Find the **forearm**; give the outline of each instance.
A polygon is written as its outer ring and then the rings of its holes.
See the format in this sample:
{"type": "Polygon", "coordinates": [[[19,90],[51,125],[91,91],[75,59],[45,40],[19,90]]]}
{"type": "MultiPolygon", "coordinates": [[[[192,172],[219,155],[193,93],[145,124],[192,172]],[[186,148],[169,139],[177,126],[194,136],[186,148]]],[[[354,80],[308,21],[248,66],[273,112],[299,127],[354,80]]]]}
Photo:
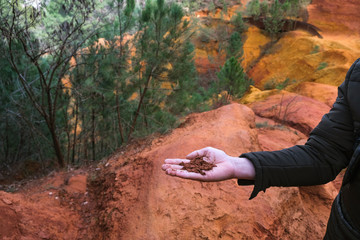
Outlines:
{"type": "Polygon", "coordinates": [[[349,152],[344,152],[330,143],[320,139],[315,140],[310,138],[307,144],[302,146],[296,146],[279,151],[267,152],[261,152],[247,153],[240,156],[245,157],[251,161],[255,169],[255,179],[251,182],[240,180],[238,181],[239,185],[248,185],[251,183],[255,185],[251,198],[255,197],[259,191],[265,191],[268,187],[275,186],[304,186],[324,184],[334,179],[341,170],[347,165],[350,154],[349,152]]]}

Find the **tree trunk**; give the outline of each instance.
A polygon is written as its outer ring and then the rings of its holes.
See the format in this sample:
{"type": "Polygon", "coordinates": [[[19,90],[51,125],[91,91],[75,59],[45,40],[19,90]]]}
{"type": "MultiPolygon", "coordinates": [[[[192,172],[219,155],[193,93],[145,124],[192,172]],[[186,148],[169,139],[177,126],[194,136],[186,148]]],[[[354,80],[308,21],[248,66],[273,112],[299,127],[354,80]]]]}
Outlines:
{"type": "Polygon", "coordinates": [[[70,161],[71,142],[71,139],[69,126],[69,122],[67,114],[67,111],[69,106],[67,106],[67,107],[64,114],[65,122],[65,130],[67,137],[68,143],[67,150],[66,163],[68,164],[70,161]]]}
{"type": "MultiPolygon", "coordinates": [[[[85,129],[86,124],[85,123],[85,116],[83,112],[81,115],[81,119],[82,125],[85,127],[82,130],[82,134],[79,136],[81,136],[79,141],[82,143],[82,147],[83,147],[81,151],[83,151],[83,158],[88,164],[88,147],[87,142],[88,138],[87,137],[88,133],[87,129],[85,129]]],[[[80,151],[81,146],[80,145],[78,152],[79,157],[81,156],[80,151]]]]}
{"type": "Polygon", "coordinates": [[[121,143],[125,142],[124,141],[123,129],[122,128],[121,122],[120,109],[118,97],[118,91],[116,88],[116,107],[117,113],[118,123],[119,131],[121,139],[121,143]]]}
{"type": "Polygon", "coordinates": [[[14,158],[12,158],[14,159],[9,161],[13,162],[17,162],[19,158],[20,152],[21,151],[23,150],[23,145],[24,147],[23,140],[23,133],[24,135],[23,131],[20,132],[20,136],[19,143],[18,142],[17,146],[21,146],[22,147],[18,147],[14,158]]]}
{"type": "Polygon", "coordinates": [[[52,139],[55,151],[55,152],[60,168],[64,168],[65,166],[63,155],[62,153],[60,144],[58,138],[56,134],[55,127],[53,123],[50,123],[49,126],[52,139]]]}
{"type": "Polygon", "coordinates": [[[8,115],[6,115],[6,127],[5,134],[6,134],[4,147],[5,157],[5,163],[9,162],[8,161],[9,149],[10,144],[9,143],[9,136],[8,129],[9,131],[8,120],[8,115]]]}
{"type": "Polygon", "coordinates": [[[88,155],[87,142],[85,138],[84,137],[83,144],[84,160],[85,160],[87,164],[88,162],[89,158],[88,160],[88,155]]]}
{"type": "Polygon", "coordinates": [[[134,119],[130,128],[130,130],[128,136],[128,141],[129,141],[134,130],[136,124],[137,118],[140,112],[143,101],[149,85],[150,81],[152,77],[153,71],[157,68],[155,67],[154,67],[149,74],[147,78],[147,80],[143,91],[141,95],[140,99],[135,115],[134,119]]]}
{"type": "Polygon", "coordinates": [[[143,113],[144,118],[143,116],[145,127],[147,130],[148,128],[148,124],[146,112],[146,105],[144,105],[143,109],[142,107],[143,113]]]}
{"type": "Polygon", "coordinates": [[[77,133],[78,117],[78,102],[76,99],[75,104],[75,123],[74,128],[73,143],[72,160],[72,164],[76,163],[75,162],[75,156],[77,140],[77,133]]]}
{"type": "Polygon", "coordinates": [[[93,160],[94,162],[96,158],[95,155],[96,154],[95,147],[95,111],[96,110],[92,109],[92,154],[93,160]]]}

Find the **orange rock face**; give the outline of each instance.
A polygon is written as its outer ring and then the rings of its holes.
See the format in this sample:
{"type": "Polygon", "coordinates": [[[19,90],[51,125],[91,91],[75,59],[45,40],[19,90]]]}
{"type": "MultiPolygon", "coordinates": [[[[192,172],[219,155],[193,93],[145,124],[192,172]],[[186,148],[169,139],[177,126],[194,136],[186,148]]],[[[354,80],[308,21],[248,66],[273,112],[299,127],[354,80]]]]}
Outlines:
{"type": "Polygon", "coordinates": [[[262,118],[257,115],[255,120],[258,130],[258,141],[262,150],[265,151],[270,151],[279,150],[291,147],[295,145],[302,145],[307,141],[307,136],[299,131],[293,128],[289,127],[285,125],[280,125],[279,123],[272,120],[268,118],[262,118]]]}
{"type": "MultiPolygon", "coordinates": [[[[271,41],[264,31],[250,25],[247,31],[243,34],[244,44],[244,52],[242,64],[247,73],[255,82],[255,86],[261,89],[270,81],[279,83],[287,79],[298,83],[305,82],[314,82],[337,86],[343,82],[346,73],[350,66],[360,55],[360,46],[358,38],[360,31],[360,17],[359,12],[360,4],[355,0],[343,1],[315,0],[308,7],[309,18],[308,22],[319,28],[324,39],[318,38],[300,30],[286,33],[282,35],[279,41],[271,41]]],[[[200,78],[204,81],[213,81],[216,77],[216,73],[224,62],[224,52],[221,52],[221,45],[218,40],[210,41],[202,36],[195,41],[196,50],[195,61],[200,78]]],[[[222,18],[219,17],[219,10],[214,13],[204,11],[197,13],[199,18],[206,17],[211,24],[209,30],[214,37],[217,33],[216,28],[222,30],[227,29],[229,35],[232,28],[228,21],[237,9],[244,9],[247,1],[242,1],[242,6],[235,6],[225,13],[221,13],[222,18]]]]}
{"type": "Polygon", "coordinates": [[[322,84],[310,82],[304,82],[298,85],[297,85],[295,89],[294,90],[295,93],[317,100],[326,104],[331,108],[336,99],[337,95],[337,87],[325,84],[322,84]]]}
{"type": "Polygon", "coordinates": [[[351,35],[360,35],[360,14],[359,16],[360,8],[360,3],[356,0],[349,0],[345,1],[339,0],[313,0],[311,5],[308,7],[309,15],[309,22],[315,25],[321,29],[325,32],[338,34],[339,32],[351,35]]]}
{"type": "Polygon", "coordinates": [[[267,83],[272,82],[279,83],[287,79],[294,83],[309,82],[314,82],[337,86],[343,82],[347,71],[353,62],[359,57],[360,51],[360,46],[356,38],[347,36],[339,37],[324,37],[324,39],[319,39],[302,32],[291,32],[285,34],[280,40],[272,45],[267,51],[268,53],[261,58],[248,72],[248,75],[254,80],[255,84],[258,88],[264,89],[267,83]]]}

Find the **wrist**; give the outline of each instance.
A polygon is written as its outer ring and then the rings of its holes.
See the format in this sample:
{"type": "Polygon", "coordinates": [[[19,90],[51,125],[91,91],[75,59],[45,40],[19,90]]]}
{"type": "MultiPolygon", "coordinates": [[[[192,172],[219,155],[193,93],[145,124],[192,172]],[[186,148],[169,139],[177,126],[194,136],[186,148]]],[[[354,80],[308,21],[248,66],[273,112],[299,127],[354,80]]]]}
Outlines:
{"type": "Polygon", "coordinates": [[[245,158],[233,157],[234,169],[233,178],[239,179],[254,180],[255,178],[255,168],[251,161],[249,159],[245,158]]]}

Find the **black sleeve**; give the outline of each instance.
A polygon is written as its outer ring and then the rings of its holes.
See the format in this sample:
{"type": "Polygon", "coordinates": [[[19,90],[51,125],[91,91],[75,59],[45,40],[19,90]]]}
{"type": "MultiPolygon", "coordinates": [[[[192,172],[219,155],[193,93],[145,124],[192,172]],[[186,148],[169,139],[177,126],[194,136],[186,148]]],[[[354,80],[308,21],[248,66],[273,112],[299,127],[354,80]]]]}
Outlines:
{"type": "Polygon", "coordinates": [[[256,176],[254,181],[244,180],[239,179],[237,184],[242,185],[254,184],[254,189],[249,199],[255,198],[259,191],[264,191],[271,186],[303,186],[323,184],[333,180],[341,170],[347,166],[353,152],[354,138],[354,130],[352,114],[349,108],[348,100],[346,91],[348,83],[357,60],[352,66],[348,72],[345,80],[338,89],[338,96],[330,112],[324,115],[321,121],[316,128],[312,131],[306,144],[301,146],[296,146],[279,151],[265,152],[255,152],[243,154],[239,157],[246,157],[254,164],[256,176]]]}

